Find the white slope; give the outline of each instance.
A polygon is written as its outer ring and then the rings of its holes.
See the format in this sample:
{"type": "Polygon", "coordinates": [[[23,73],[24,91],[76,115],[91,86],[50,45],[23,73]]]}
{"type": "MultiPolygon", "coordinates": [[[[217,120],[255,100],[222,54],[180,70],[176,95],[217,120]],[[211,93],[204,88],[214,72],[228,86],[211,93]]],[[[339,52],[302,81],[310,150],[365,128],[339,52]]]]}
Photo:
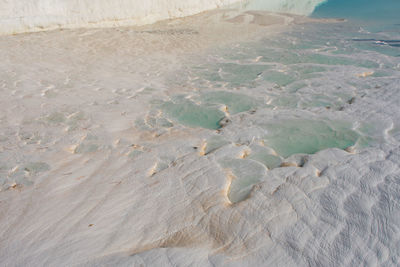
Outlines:
{"type": "Polygon", "coordinates": [[[325,0],[304,0],[300,1],[290,0],[250,0],[245,1],[235,0],[176,0],[172,1],[164,0],[149,0],[145,1],[137,0],[115,0],[111,1],[105,0],[22,0],[16,1],[0,0],[0,35],[47,30],[51,29],[62,28],[92,27],[138,25],[150,24],[162,20],[187,16],[228,5],[235,4],[250,10],[263,10],[296,14],[301,15],[310,15],[316,7],[325,0]]]}
{"type": "Polygon", "coordinates": [[[265,10],[275,12],[279,12],[290,13],[300,15],[310,15],[314,11],[317,6],[326,1],[327,0],[300,0],[302,1],[294,0],[250,0],[242,4],[246,9],[253,10],[265,10]]]}
{"type": "MultiPolygon", "coordinates": [[[[228,231],[236,230],[218,223],[219,210],[228,216],[234,209],[226,208],[226,177],[218,165],[201,156],[193,147],[200,144],[209,131],[196,129],[170,129],[172,134],[136,129],[136,121],[148,117],[152,100],[179,92],[180,88],[169,86],[168,79],[175,79],[176,73],[181,77],[187,54],[202,55],[199,50],[237,38],[252,38],[260,32],[269,33],[272,27],[266,28],[267,24],[276,25],[285,24],[286,16],[264,16],[248,13],[236,17],[229,12],[216,12],[178,20],[168,24],[112,29],[87,29],[56,31],[0,37],[0,149],[0,266],[111,266],[127,264],[139,266],[141,260],[134,256],[153,250],[158,253],[158,247],[175,247],[195,246],[194,251],[184,250],[188,255],[182,259],[187,267],[194,261],[201,264],[212,250],[209,246],[220,241],[213,241],[213,236],[224,230],[228,237],[222,241],[221,246],[235,236],[228,231]],[[184,161],[183,165],[177,162],[176,169],[171,169],[171,155],[184,161]],[[204,222],[198,221],[209,204],[212,209],[204,222]],[[217,227],[206,234],[208,225],[217,227]],[[217,22],[222,17],[230,22],[217,22]],[[247,23],[235,23],[243,19],[247,23]]],[[[276,204],[284,211],[288,208],[286,203],[276,204]]],[[[168,266],[168,262],[157,262],[158,265],[168,266]]],[[[168,121],[158,121],[167,126],[168,121]]]]}
{"type": "Polygon", "coordinates": [[[400,159],[399,58],[366,51],[355,54],[337,55],[337,48],[353,49],[358,43],[338,39],[329,31],[321,35],[322,30],[307,32],[307,25],[298,25],[303,18],[249,11],[239,15],[230,10],[212,12],[149,26],[109,29],[79,29],[0,37],[0,266],[397,266],[400,261],[400,159]],[[349,135],[346,131],[333,131],[310,122],[330,119],[350,121],[353,128],[371,139],[371,147],[342,150],[335,148],[323,150],[311,155],[296,154],[288,158],[277,169],[270,165],[281,154],[279,147],[273,151],[269,133],[278,128],[284,136],[294,127],[286,127],[294,120],[304,124],[285,142],[295,147],[313,146],[310,136],[323,143],[334,135],[342,139],[349,135]],[[231,120],[220,130],[189,127],[184,124],[223,113],[231,120]],[[224,92],[224,102],[207,103],[207,93],[224,92]],[[288,29],[289,33],[271,35],[272,30],[288,29]],[[206,114],[187,118],[186,113],[206,114]],[[294,78],[305,85],[291,81],[287,78],[294,78]]]}
{"type": "Polygon", "coordinates": [[[0,0],[0,34],[9,34],[25,32],[38,31],[45,29],[51,29],[63,27],[111,26],[132,25],[140,25],[152,23],[161,20],[187,16],[191,15],[237,2],[237,0],[148,0],[144,1],[140,0],[115,0],[111,1],[107,0],[20,0],[16,1],[0,0]]]}

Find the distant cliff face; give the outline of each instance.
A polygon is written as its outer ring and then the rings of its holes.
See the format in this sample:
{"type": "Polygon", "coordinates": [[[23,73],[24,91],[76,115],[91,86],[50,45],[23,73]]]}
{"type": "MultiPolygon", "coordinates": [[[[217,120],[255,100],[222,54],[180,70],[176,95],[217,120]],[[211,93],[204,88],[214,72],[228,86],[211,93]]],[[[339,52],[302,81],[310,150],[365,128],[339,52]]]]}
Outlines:
{"type": "Polygon", "coordinates": [[[128,0],[21,0],[0,0],[0,34],[9,34],[36,31],[66,27],[111,26],[134,25],[140,25],[152,23],[161,20],[186,16],[238,2],[238,0],[128,0]]]}
{"type": "Polygon", "coordinates": [[[314,11],[316,7],[322,3],[328,0],[248,0],[246,1],[242,1],[239,5],[247,9],[252,10],[265,10],[275,12],[289,13],[308,16],[314,11]]]}

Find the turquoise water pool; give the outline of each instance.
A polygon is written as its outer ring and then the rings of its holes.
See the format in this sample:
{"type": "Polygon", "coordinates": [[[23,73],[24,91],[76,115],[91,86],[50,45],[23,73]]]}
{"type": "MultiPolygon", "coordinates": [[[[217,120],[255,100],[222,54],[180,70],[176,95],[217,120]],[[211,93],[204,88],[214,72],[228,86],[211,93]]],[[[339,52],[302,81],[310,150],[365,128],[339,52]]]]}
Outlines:
{"type": "Polygon", "coordinates": [[[263,0],[252,0],[240,5],[244,8],[250,10],[265,10],[274,12],[289,13],[314,17],[315,18],[342,18],[357,22],[376,30],[377,25],[382,26],[392,26],[392,30],[396,30],[399,31],[400,25],[400,1],[396,0],[383,0],[379,1],[367,0],[354,0],[350,1],[346,0],[283,0],[271,0],[267,1],[263,0]]]}
{"type": "Polygon", "coordinates": [[[368,0],[354,0],[350,1],[346,0],[329,0],[316,7],[316,8],[312,15],[314,17],[330,17],[354,19],[365,21],[368,21],[369,24],[374,23],[393,23],[395,24],[400,23],[400,1],[396,0],[382,0],[378,1],[368,0]]]}

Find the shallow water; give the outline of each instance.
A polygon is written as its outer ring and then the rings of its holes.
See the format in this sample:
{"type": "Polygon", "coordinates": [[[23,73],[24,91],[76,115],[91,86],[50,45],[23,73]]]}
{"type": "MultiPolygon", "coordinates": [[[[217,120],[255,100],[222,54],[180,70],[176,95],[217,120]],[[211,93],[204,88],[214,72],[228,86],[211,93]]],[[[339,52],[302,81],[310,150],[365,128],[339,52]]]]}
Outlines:
{"type": "Polygon", "coordinates": [[[355,0],[351,1],[341,0],[328,0],[316,7],[312,15],[313,17],[322,18],[322,17],[354,19],[369,25],[376,24],[394,24],[399,23],[400,19],[397,12],[400,10],[400,3],[396,0],[384,0],[380,1],[364,0],[355,0]]]}
{"type": "MultiPolygon", "coordinates": [[[[385,109],[393,113],[383,119],[376,113],[383,108],[378,100],[375,104],[374,95],[379,94],[397,95],[399,91],[400,49],[393,45],[398,37],[397,33],[382,31],[373,33],[360,30],[363,26],[352,21],[346,22],[322,23],[296,26],[274,39],[264,39],[254,42],[241,43],[212,51],[206,62],[190,62],[192,66],[185,71],[190,79],[190,87],[196,88],[196,92],[189,91],[179,97],[185,101],[171,105],[175,112],[163,109],[167,117],[190,127],[199,127],[221,130],[221,139],[228,143],[236,143],[250,145],[259,141],[270,152],[249,152],[249,159],[259,162],[267,169],[276,169],[287,159],[297,154],[314,154],[329,148],[337,148],[352,152],[370,147],[381,147],[392,138],[385,133],[397,123],[397,96],[385,104],[385,109]],[[219,124],[224,118],[228,118],[228,123],[219,124]],[[188,103],[194,106],[180,109],[188,103]],[[377,42],[384,39],[395,41],[377,42]]],[[[244,162],[242,167],[238,160],[227,157],[221,166],[232,170],[233,174],[239,180],[234,180],[229,198],[234,202],[243,201],[251,191],[251,186],[259,182],[263,175],[252,174],[246,175],[246,170],[257,169],[244,162]]]]}

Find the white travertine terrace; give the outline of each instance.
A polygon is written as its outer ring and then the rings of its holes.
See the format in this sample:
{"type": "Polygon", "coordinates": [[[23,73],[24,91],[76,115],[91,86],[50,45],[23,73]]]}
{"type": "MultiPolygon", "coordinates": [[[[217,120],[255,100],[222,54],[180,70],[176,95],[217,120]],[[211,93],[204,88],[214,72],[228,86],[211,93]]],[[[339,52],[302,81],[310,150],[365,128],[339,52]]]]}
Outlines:
{"type": "MultiPolygon", "coordinates": [[[[397,266],[400,258],[400,108],[398,37],[389,32],[368,34],[351,25],[331,20],[314,20],[305,17],[256,11],[219,10],[138,27],[99,28],[62,30],[0,36],[0,266],[305,266],[397,266]],[[363,37],[356,41],[348,39],[350,34],[363,37]]],[[[69,1],[66,8],[55,9],[42,3],[66,3],[61,1],[35,1],[36,5],[24,5],[22,0],[0,0],[0,17],[11,14],[22,19],[27,14],[42,15],[44,11],[62,15],[65,10],[86,11],[71,14],[67,22],[86,27],[92,22],[94,26],[108,25],[113,3],[128,5],[128,1],[103,1],[109,4],[102,16],[100,10],[88,10],[83,1],[69,1]]],[[[55,16],[51,25],[42,23],[43,29],[69,26],[55,16]]],[[[196,1],[213,6],[224,1],[196,1]]],[[[166,0],[159,11],[174,5],[166,0]]],[[[182,7],[189,7],[194,1],[181,1],[182,7]]],[[[41,30],[37,26],[23,30],[41,30]]],[[[156,1],[142,1],[154,6],[156,1]]]]}
{"type": "Polygon", "coordinates": [[[26,0],[18,1],[0,0],[0,34],[9,34],[25,32],[38,31],[45,29],[51,29],[63,27],[111,26],[134,25],[140,25],[153,23],[160,20],[187,16],[191,15],[237,2],[237,0],[177,0],[173,1],[165,0],[115,0],[111,1],[107,0],[26,0]]]}
{"type": "Polygon", "coordinates": [[[145,1],[137,0],[20,0],[16,1],[0,0],[0,35],[47,30],[61,28],[98,27],[102,27],[136,25],[150,24],[162,20],[175,18],[193,15],[201,12],[234,4],[248,9],[290,13],[302,15],[307,15],[311,14],[315,7],[320,4],[324,0],[304,0],[300,1],[290,0],[253,0],[249,1],[231,0],[147,0],[145,1]]]}
{"type": "Polygon", "coordinates": [[[317,6],[326,1],[326,0],[294,0],[250,0],[239,3],[247,9],[252,10],[265,10],[274,12],[278,12],[289,13],[308,16],[314,11],[317,6]]]}

